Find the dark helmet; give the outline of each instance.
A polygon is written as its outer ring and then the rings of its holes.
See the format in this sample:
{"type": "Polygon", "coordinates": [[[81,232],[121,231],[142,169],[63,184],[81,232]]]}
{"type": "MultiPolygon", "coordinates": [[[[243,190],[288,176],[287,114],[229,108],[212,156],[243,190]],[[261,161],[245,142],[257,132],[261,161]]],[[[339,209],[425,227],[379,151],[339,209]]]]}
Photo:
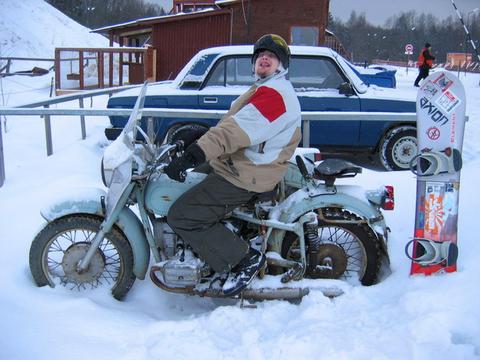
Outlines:
{"type": "Polygon", "coordinates": [[[430,48],[431,46],[431,44],[427,42],[425,44],[425,48],[430,48]]]}
{"type": "Polygon", "coordinates": [[[254,46],[254,50],[252,58],[252,63],[255,63],[259,53],[263,50],[267,50],[273,52],[281,62],[284,68],[287,69],[289,65],[290,54],[290,50],[287,43],[283,38],[278,35],[272,34],[267,34],[258,39],[254,46]]]}

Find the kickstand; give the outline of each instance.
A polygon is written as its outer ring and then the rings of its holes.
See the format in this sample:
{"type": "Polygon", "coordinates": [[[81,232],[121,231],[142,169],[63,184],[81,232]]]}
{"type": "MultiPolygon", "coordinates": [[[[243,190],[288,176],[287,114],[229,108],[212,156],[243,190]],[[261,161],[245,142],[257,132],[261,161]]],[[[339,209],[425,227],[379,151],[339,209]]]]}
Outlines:
{"type": "Polygon", "coordinates": [[[257,305],[255,304],[250,304],[247,300],[246,302],[243,296],[243,290],[240,295],[240,308],[251,308],[256,309],[257,307],[257,305]]]}

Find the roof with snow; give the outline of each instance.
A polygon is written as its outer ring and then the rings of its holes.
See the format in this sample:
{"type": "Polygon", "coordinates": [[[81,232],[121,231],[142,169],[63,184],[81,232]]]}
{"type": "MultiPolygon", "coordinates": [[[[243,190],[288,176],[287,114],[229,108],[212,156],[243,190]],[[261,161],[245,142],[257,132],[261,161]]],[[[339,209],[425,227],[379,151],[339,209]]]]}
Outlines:
{"type": "Polygon", "coordinates": [[[208,8],[197,11],[188,13],[181,13],[165,15],[134,20],[129,22],[107,26],[101,28],[93,29],[92,32],[100,33],[105,32],[109,30],[118,29],[129,27],[142,26],[149,26],[153,24],[170,21],[181,20],[186,18],[190,18],[199,16],[203,16],[214,12],[219,10],[212,8],[208,8]]]}

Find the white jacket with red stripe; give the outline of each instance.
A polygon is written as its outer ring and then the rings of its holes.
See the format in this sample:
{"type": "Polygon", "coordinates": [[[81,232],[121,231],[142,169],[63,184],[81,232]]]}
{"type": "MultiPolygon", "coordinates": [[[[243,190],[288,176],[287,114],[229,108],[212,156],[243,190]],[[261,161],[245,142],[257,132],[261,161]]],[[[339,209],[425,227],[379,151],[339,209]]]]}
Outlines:
{"type": "Polygon", "coordinates": [[[284,70],[267,78],[258,80],[248,91],[233,102],[229,111],[215,127],[210,128],[208,132],[198,140],[198,144],[202,149],[214,171],[236,186],[255,192],[264,192],[272,190],[285,174],[287,167],[287,162],[293,154],[301,138],[301,113],[298,99],[291,83],[284,77],[288,71],[284,70]]]}

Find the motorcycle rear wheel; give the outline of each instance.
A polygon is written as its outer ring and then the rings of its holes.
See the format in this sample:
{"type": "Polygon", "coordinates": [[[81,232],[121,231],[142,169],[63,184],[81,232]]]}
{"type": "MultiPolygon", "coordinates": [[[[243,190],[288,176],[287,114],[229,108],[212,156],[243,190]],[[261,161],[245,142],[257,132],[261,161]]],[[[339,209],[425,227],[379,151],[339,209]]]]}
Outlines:
{"type": "MultiPolygon", "coordinates": [[[[346,269],[338,278],[346,281],[358,279],[362,284],[367,286],[376,283],[380,269],[381,261],[381,254],[377,237],[367,225],[363,224],[346,223],[338,222],[323,222],[319,219],[318,236],[325,242],[338,245],[343,251],[346,262],[346,269]]],[[[300,261],[300,253],[299,238],[295,233],[289,232],[286,235],[282,245],[282,256],[287,259],[300,261]]],[[[358,219],[355,215],[344,210],[329,208],[318,210],[324,212],[324,217],[334,221],[348,221],[358,219]]],[[[307,273],[305,278],[313,278],[307,273]]],[[[307,266],[309,260],[307,255],[307,266]]]]}
{"type": "Polygon", "coordinates": [[[54,287],[58,284],[62,285],[68,289],[82,291],[95,289],[101,287],[109,287],[114,298],[121,300],[127,293],[133,284],[136,278],[133,272],[133,253],[130,245],[124,235],[118,228],[114,227],[106,236],[95,253],[87,270],[80,274],[76,269],[77,264],[86,253],[102,221],[100,217],[82,214],[63,217],[55,220],[50,223],[36,236],[31,245],[29,257],[30,269],[35,282],[39,286],[47,285],[54,287]]]}

